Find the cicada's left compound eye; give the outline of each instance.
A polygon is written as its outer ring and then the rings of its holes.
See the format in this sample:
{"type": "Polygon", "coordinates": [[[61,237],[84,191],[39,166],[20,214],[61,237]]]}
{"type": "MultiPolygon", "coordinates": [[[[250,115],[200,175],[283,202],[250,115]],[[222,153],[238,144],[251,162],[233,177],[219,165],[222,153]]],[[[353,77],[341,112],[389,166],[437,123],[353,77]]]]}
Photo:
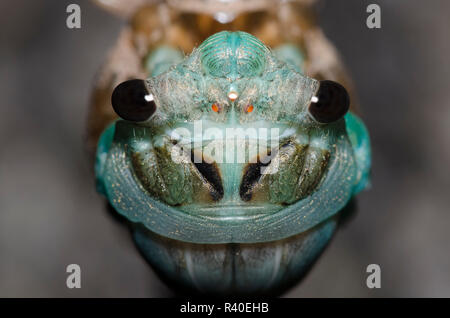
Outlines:
{"type": "Polygon", "coordinates": [[[329,80],[325,80],[320,82],[319,88],[315,96],[312,97],[308,110],[311,116],[319,123],[330,123],[339,119],[345,115],[349,109],[350,99],[346,89],[338,83],[329,80]]]}
{"type": "Polygon", "coordinates": [[[114,111],[123,119],[135,122],[141,122],[150,118],[156,110],[156,106],[153,95],[148,90],[144,80],[135,79],[124,82],[118,85],[113,91],[111,100],[114,111]]]}

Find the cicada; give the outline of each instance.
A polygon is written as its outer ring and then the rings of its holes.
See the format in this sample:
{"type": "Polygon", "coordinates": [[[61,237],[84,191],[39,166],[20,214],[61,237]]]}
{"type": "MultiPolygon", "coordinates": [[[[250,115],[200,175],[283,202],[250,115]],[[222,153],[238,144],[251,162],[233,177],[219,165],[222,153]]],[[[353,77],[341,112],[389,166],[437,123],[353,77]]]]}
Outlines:
{"type": "Polygon", "coordinates": [[[89,148],[96,151],[95,169],[98,191],[105,196],[115,211],[126,218],[136,245],[160,277],[177,292],[226,295],[280,294],[300,280],[324,249],[336,230],[342,213],[354,196],[369,185],[370,147],[368,132],[356,111],[351,85],[336,51],[316,23],[311,0],[289,1],[247,0],[238,1],[196,0],[138,1],[98,1],[101,5],[127,18],[129,22],[123,29],[100,74],[94,91],[89,121],[89,148]]]}

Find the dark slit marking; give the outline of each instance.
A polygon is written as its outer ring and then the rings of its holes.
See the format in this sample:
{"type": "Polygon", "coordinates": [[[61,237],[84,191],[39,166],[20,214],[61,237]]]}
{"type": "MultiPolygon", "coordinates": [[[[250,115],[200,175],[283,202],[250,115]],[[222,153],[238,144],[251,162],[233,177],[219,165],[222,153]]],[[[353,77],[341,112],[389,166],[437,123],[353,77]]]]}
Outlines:
{"type": "MultiPolygon", "coordinates": [[[[257,163],[248,164],[244,170],[242,181],[240,187],[239,193],[242,200],[247,202],[251,200],[252,196],[252,192],[254,187],[259,181],[262,176],[261,171],[263,167],[267,167],[271,164],[271,160],[267,160],[268,158],[272,159],[272,151],[268,151],[264,161],[265,163],[261,162],[260,157],[257,158],[257,163]]],[[[281,146],[281,148],[286,147],[292,144],[292,140],[286,140],[281,146]]],[[[273,156],[276,156],[278,152],[274,152],[273,156]]]]}
{"type": "Polygon", "coordinates": [[[223,198],[224,192],[222,183],[218,167],[215,163],[211,164],[205,162],[202,157],[201,163],[196,163],[195,157],[194,151],[191,151],[191,160],[199,172],[204,178],[210,186],[210,195],[214,201],[218,201],[223,198]]]}
{"type": "MultiPolygon", "coordinates": [[[[250,201],[252,197],[252,191],[254,187],[258,182],[262,176],[261,172],[262,168],[268,166],[271,162],[270,160],[266,163],[262,163],[258,155],[257,163],[248,164],[245,168],[242,180],[239,191],[240,198],[244,201],[250,201]]],[[[271,156],[270,151],[267,156],[269,157],[271,156]]]]}

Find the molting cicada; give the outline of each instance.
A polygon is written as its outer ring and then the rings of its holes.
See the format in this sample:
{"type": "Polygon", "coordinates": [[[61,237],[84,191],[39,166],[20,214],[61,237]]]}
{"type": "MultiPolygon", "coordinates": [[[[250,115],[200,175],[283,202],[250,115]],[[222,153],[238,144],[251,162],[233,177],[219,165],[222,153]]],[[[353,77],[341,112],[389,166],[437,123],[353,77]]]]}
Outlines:
{"type": "Polygon", "coordinates": [[[311,0],[286,1],[251,0],[243,1],[194,0],[140,1],[99,1],[101,5],[129,19],[100,74],[94,93],[89,122],[89,148],[96,151],[96,169],[97,187],[116,211],[127,219],[137,246],[161,278],[176,290],[187,293],[230,294],[277,294],[296,283],[312,265],[335,232],[342,211],[356,194],[368,185],[370,165],[370,148],[368,134],[362,121],[356,114],[349,81],[334,49],[315,22],[311,0]]]}

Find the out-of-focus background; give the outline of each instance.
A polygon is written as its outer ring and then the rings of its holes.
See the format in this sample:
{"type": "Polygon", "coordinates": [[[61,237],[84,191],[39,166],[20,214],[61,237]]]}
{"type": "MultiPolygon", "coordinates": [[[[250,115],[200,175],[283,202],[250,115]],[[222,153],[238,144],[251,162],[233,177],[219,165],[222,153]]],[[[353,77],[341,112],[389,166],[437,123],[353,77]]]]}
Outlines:
{"type": "MultiPolygon", "coordinates": [[[[82,13],[82,29],[69,31],[65,26],[67,1],[17,1],[1,2],[0,57],[0,297],[147,297],[171,295],[136,251],[127,229],[106,212],[103,199],[95,193],[91,166],[83,147],[89,97],[95,74],[115,40],[124,22],[86,1],[78,0],[82,13]],[[66,266],[72,263],[80,264],[82,272],[82,288],[69,290],[66,286],[66,266]]],[[[355,82],[366,123],[371,133],[373,148],[373,188],[358,197],[359,212],[343,227],[303,283],[287,293],[288,297],[311,297],[450,296],[450,44],[450,2],[442,0],[375,0],[382,8],[382,29],[370,31],[366,26],[368,0],[328,0],[319,2],[318,11],[324,31],[339,50],[355,82]],[[371,290],[366,287],[366,266],[372,263],[380,264],[382,273],[382,289],[371,290]]]]}

